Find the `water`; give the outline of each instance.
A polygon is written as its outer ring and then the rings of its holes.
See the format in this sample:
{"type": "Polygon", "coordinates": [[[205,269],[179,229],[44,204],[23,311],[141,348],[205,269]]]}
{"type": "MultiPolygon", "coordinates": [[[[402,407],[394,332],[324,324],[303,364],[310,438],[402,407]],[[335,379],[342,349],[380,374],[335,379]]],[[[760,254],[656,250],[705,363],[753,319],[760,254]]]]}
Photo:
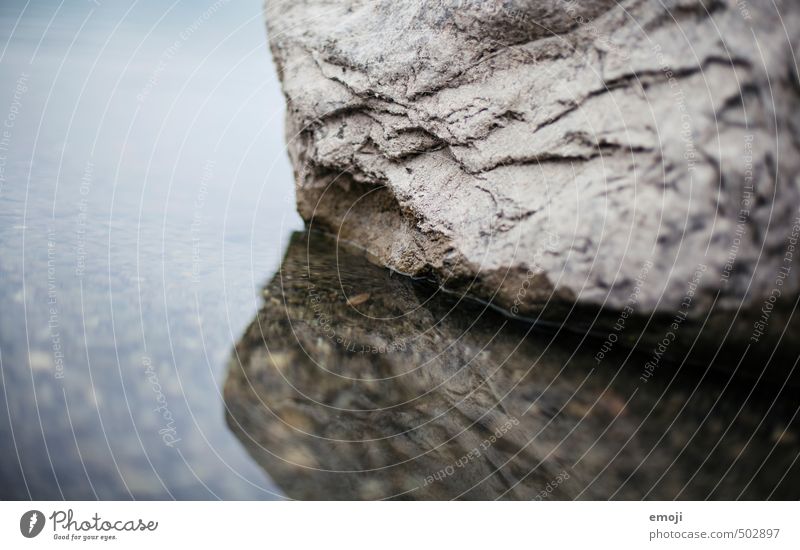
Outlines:
{"type": "Polygon", "coordinates": [[[264,288],[264,305],[243,334],[230,365],[224,393],[229,425],[252,455],[291,498],[308,499],[642,499],[783,499],[796,497],[798,470],[797,403],[791,399],[793,389],[728,377],[707,376],[695,365],[670,365],[645,381],[638,378],[647,355],[616,348],[599,363],[594,358],[603,341],[517,322],[485,305],[397,275],[370,263],[360,252],[317,233],[293,234],[280,270],[264,288]]]}
{"type": "Polygon", "coordinates": [[[280,492],[225,426],[220,386],[233,344],[257,309],[260,285],[277,269],[288,232],[303,226],[293,208],[292,174],[283,146],[283,99],[267,48],[260,2],[190,3],[143,1],[128,7],[112,3],[4,2],[0,8],[0,69],[4,83],[0,105],[3,123],[0,193],[0,364],[2,368],[0,498],[74,499],[79,498],[275,498],[280,492]]]}
{"type": "Polygon", "coordinates": [[[304,232],[294,209],[291,169],[283,145],[284,103],[266,45],[260,2],[165,3],[148,0],[121,7],[110,3],[4,2],[0,8],[0,70],[4,84],[0,112],[0,499],[518,498],[796,498],[799,469],[795,387],[746,377],[728,364],[714,372],[691,363],[664,366],[646,383],[638,380],[645,359],[619,346],[599,364],[594,359],[602,343],[587,335],[556,335],[508,318],[486,306],[387,271],[325,237],[304,232]]]}

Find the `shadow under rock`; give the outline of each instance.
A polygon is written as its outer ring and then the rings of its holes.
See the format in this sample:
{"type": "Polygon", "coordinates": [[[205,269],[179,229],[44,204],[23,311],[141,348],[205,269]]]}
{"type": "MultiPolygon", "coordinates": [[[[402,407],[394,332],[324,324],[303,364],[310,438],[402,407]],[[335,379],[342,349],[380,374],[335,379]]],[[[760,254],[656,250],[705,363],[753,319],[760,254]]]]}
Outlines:
{"type": "Polygon", "coordinates": [[[647,357],[620,348],[595,361],[602,342],[593,339],[542,332],[488,308],[378,267],[361,253],[318,233],[295,233],[279,271],[264,290],[264,305],[237,344],[230,364],[224,392],[228,424],[254,458],[290,498],[305,499],[497,499],[674,499],[796,498],[800,495],[796,414],[797,403],[788,387],[742,385],[736,380],[684,375],[678,364],[661,366],[646,383],[639,378],[647,357]]]}

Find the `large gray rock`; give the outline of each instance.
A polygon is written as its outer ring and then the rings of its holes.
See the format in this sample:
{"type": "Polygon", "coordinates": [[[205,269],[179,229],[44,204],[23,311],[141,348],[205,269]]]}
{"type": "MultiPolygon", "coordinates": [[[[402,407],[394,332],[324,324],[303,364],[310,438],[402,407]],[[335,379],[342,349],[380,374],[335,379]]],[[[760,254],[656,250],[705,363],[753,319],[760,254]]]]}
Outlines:
{"type": "MultiPolygon", "coordinates": [[[[288,103],[288,150],[296,172],[298,210],[312,228],[321,228],[364,247],[383,264],[404,273],[433,277],[449,289],[476,294],[516,314],[561,321],[574,305],[601,315],[580,314],[583,324],[609,331],[624,310],[641,325],[657,319],[653,342],[661,341],[678,314],[718,340],[727,335],[742,347],[779,339],[799,293],[800,269],[794,247],[800,227],[800,86],[793,52],[800,42],[800,4],[793,0],[764,4],[706,0],[577,1],[543,0],[396,2],[392,0],[271,0],[266,4],[269,39],[288,103]]],[[[682,330],[677,339],[686,341],[699,331],[682,330]]]]}

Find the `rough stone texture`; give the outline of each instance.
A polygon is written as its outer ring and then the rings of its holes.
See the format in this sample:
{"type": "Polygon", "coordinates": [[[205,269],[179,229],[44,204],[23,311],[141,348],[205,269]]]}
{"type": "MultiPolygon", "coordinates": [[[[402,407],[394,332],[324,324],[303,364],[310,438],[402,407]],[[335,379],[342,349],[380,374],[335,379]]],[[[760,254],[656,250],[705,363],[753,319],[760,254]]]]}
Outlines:
{"type": "Polygon", "coordinates": [[[706,322],[706,334],[724,335],[736,314],[733,340],[747,343],[766,299],[780,291],[765,331],[778,339],[800,289],[800,265],[789,247],[797,237],[800,200],[800,87],[793,52],[800,43],[800,4],[793,0],[764,3],[705,0],[576,1],[566,0],[446,0],[429,2],[290,0],[267,1],[268,35],[288,103],[288,148],[296,173],[298,210],[311,227],[324,229],[367,249],[383,264],[405,273],[433,277],[453,290],[471,292],[519,314],[562,320],[573,303],[592,309],[622,310],[629,302],[643,265],[653,264],[632,308],[640,315],[669,315],[685,308],[690,319],[706,322]],[[698,265],[708,267],[694,288],[692,280],[698,265]],[[780,267],[789,268],[778,284],[780,267]],[[681,304],[691,294],[691,306],[681,304]]]}
{"type": "Polygon", "coordinates": [[[578,337],[554,337],[486,308],[378,267],[355,252],[317,234],[295,234],[279,271],[264,290],[264,305],[237,344],[224,389],[228,423],[237,436],[288,497],[308,499],[366,499],[389,498],[438,499],[620,499],[735,499],[798,498],[800,472],[797,405],[790,397],[795,390],[782,384],[740,384],[741,379],[705,373],[679,365],[664,365],[642,382],[643,358],[636,353],[611,353],[598,365],[593,358],[602,342],[578,337]]]}

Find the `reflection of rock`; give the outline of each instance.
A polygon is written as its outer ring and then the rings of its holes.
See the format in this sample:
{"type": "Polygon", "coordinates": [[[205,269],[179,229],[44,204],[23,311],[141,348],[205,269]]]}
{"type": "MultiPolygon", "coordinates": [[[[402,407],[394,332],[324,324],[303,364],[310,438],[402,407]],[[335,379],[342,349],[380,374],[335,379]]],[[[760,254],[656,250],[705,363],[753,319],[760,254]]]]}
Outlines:
{"type": "Polygon", "coordinates": [[[677,375],[678,365],[661,364],[646,383],[639,379],[646,357],[608,354],[598,363],[594,357],[604,342],[544,335],[473,302],[467,303],[373,265],[362,256],[314,233],[293,236],[281,269],[264,291],[264,306],[237,344],[224,389],[229,425],[271,477],[293,498],[367,499],[392,497],[436,499],[463,498],[643,498],[733,498],[798,497],[798,470],[791,465],[799,449],[796,426],[787,424],[797,404],[785,405],[786,390],[758,387],[751,397],[733,379],[726,389],[713,372],[702,381],[677,375]]]}
{"type": "MultiPolygon", "coordinates": [[[[640,314],[679,312],[697,264],[708,266],[695,288],[689,317],[704,324],[702,348],[712,355],[723,336],[739,352],[750,339],[766,302],[779,290],[778,306],[766,324],[760,347],[770,353],[773,339],[780,335],[800,287],[800,265],[789,249],[796,240],[800,202],[800,114],[794,45],[800,44],[800,3],[788,0],[745,11],[737,3],[690,0],[503,0],[440,0],[435,2],[270,0],[267,14],[270,42],[288,102],[288,147],[297,175],[298,210],[307,221],[369,249],[383,264],[413,275],[435,275],[456,291],[466,289],[510,310],[526,277],[531,287],[517,307],[522,313],[560,319],[571,304],[620,310],[625,306],[642,264],[654,262],[635,308],[640,314]],[[780,267],[790,267],[777,289],[780,267]]],[[[677,338],[687,348],[696,334],[684,328],[677,338]]]]}

